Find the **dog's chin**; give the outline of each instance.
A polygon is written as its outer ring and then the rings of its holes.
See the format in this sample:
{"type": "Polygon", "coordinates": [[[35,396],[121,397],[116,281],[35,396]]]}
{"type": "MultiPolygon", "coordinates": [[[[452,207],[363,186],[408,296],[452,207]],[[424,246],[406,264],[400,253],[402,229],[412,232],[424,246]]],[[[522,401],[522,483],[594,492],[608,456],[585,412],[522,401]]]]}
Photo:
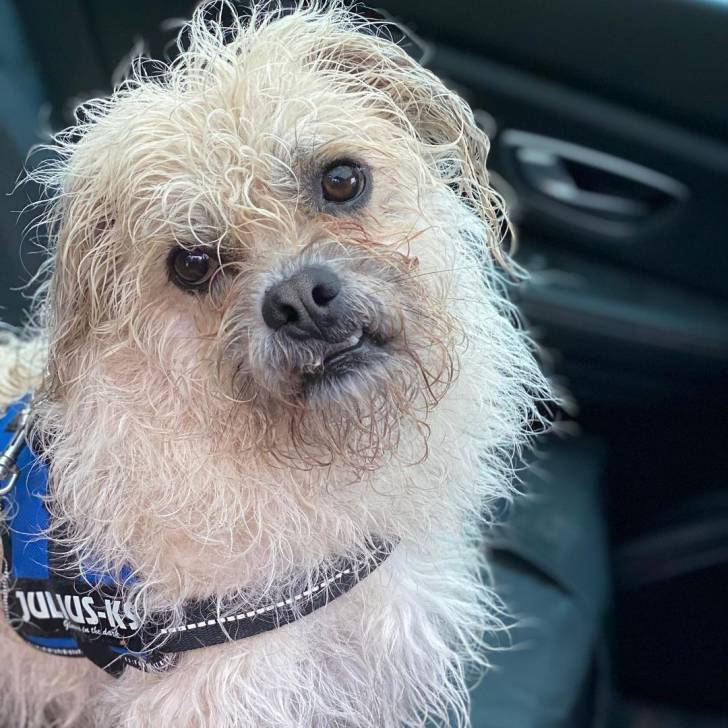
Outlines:
{"type": "Polygon", "coordinates": [[[436,346],[436,340],[405,336],[401,330],[389,332],[365,327],[334,342],[310,341],[304,346],[289,349],[289,357],[267,361],[267,367],[262,362],[258,377],[247,380],[258,385],[250,398],[260,452],[276,462],[307,470],[320,465],[336,465],[352,473],[375,470],[394,457],[410,464],[421,461],[427,451],[428,428],[424,423],[430,410],[436,406],[452,381],[452,358],[441,354],[446,346],[436,346]],[[295,357],[298,353],[307,359],[296,365],[295,357]]]}

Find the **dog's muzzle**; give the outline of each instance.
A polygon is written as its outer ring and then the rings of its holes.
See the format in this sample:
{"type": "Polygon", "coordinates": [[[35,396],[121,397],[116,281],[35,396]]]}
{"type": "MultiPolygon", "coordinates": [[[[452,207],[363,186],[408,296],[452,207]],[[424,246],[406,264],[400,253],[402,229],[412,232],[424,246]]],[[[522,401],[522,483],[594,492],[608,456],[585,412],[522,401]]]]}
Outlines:
{"type": "Polygon", "coordinates": [[[366,318],[347,291],[344,283],[334,270],[325,265],[309,265],[267,289],[264,295],[261,311],[264,322],[290,354],[290,359],[295,362],[297,354],[301,354],[301,366],[297,368],[305,383],[320,382],[352,372],[382,358],[385,341],[381,335],[371,329],[371,321],[366,318]],[[311,351],[317,355],[312,362],[311,351]]]}

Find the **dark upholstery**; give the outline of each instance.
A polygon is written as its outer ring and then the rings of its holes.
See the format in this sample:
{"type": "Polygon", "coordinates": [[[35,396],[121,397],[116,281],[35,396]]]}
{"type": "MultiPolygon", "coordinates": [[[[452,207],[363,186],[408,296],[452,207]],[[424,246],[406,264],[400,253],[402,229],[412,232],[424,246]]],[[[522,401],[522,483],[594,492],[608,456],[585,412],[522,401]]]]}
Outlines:
{"type": "Polygon", "coordinates": [[[34,252],[28,236],[23,236],[23,229],[32,219],[28,214],[20,216],[20,212],[32,198],[38,200],[39,190],[31,184],[15,189],[27,152],[32,145],[41,141],[40,130],[45,97],[38,71],[28,47],[13,5],[0,2],[0,321],[13,324],[21,322],[27,302],[19,288],[28,282],[41,259],[40,255],[34,252]]]}

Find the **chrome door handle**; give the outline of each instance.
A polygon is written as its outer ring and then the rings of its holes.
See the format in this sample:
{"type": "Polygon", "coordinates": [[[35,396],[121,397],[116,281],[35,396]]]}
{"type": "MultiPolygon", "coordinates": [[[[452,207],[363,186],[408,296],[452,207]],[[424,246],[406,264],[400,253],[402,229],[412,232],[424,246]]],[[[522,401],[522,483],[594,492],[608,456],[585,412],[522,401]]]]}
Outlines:
{"type": "Polygon", "coordinates": [[[595,216],[609,217],[613,219],[636,220],[646,217],[668,203],[688,197],[688,189],[676,180],[648,168],[611,155],[556,139],[521,131],[507,130],[500,136],[500,141],[509,151],[521,178],[533,191],[550,200],[595,216]],[[589,179],[589,185],[584,184],[583,178],[589,179]]]}
{"type": "Polygon", "coordinates": [[[649,213],[648,205],[626,197],[581,189],[560,157],[551,152],[529,148],[518,148],[515,154],[522,172],[531,185],[543,194],[564,203],[590,211],[609,213],[626,216],[640,216],[649,213]]]}

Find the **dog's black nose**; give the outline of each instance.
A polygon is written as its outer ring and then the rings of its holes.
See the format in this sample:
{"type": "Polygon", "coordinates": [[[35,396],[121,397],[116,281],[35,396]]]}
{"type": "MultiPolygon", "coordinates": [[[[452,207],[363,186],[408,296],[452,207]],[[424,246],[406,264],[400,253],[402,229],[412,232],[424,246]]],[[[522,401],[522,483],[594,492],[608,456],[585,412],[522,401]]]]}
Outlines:
{"type": "Polygon", "coordinates": [[[314,338],[327,339],[331,329],[341,323],[343,308],[342,299],[339,295],[341,291],[341,281],[331,269],[325,266],[307,266],[289,278],[274,285],[265,292],[262,305],[262,315],[265,322],[270,328],[277,330],[285,328],[285,333],[298,338],[314,338]]]}

